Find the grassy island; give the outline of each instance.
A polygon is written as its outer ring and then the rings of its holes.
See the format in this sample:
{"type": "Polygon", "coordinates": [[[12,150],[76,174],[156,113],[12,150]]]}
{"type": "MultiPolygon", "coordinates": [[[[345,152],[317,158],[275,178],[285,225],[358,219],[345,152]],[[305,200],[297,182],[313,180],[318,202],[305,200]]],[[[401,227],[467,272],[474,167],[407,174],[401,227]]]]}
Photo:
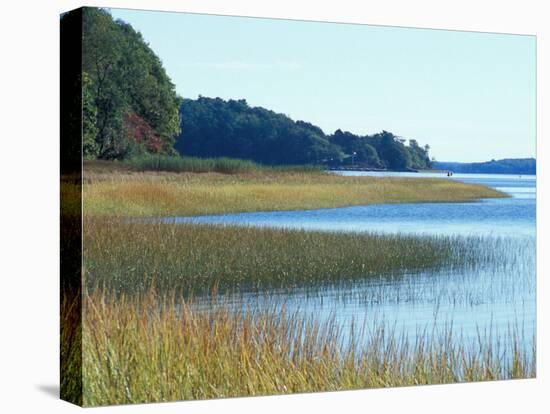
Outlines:
{"type": "Polygon", "coordinates": [[[109,216],[189,216],[258,211],[272,211],[329,208],[360,205],[392,203],[441,202],[467,202],[483,198],[506,197],[502,192],[480,185],[467,184],[440,178],[354,177],[345,177],[319,171],[307,171],[260,169],[232,174],[212,172],[199,173],[185,172],[179,173],[156,171],[137,171],[112,163],[85,163],[85,183],[83,193],[85,214],[109,216]]]}

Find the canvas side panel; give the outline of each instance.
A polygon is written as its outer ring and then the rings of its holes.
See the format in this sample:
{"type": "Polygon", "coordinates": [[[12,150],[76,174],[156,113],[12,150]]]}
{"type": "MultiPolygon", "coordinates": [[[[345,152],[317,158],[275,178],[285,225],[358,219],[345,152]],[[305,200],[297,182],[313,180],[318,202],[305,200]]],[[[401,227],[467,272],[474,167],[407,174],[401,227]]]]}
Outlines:
{"type": "Polygon", "coordinates": [[[82,272],[82,102],[81,72],[82,64],[82,8],[62,14],[60,21],[60,185],[61,192],[60,197],[60,253],[61,287],[60,300],[60,395],[63,400],[82,405],[82,308],[81,292],[82,272]]]}

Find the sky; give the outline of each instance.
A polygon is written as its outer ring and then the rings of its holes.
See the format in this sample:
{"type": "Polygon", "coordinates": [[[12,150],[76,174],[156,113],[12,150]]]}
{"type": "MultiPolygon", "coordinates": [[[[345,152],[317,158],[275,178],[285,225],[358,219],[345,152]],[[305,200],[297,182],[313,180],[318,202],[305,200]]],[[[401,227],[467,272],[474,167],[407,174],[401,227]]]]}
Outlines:
{"type": "Polygon", "coordinates": [[[493,159],[536,157],[536,41],[534,36],[498,34],[267,19],[116,9],[110,9],[112,15],[129,23],[136,29],[159,57],[181,97],[194,99],[199,96],[244,99],[252,106],[261,106],[319,126],[328,134],[340,129],[362,135],[386,130],[407,139],[416,139],[421,145],[430,144],[430,155],[441,161],[477,162],[493,159]]]}

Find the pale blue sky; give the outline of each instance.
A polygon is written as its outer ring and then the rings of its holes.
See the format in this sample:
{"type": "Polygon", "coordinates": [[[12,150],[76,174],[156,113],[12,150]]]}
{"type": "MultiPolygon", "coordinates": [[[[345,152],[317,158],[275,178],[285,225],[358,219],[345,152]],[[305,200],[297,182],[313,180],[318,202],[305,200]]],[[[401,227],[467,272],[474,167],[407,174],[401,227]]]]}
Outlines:
{"type": "Polygon", "coordinates": [[[526,36],[295,21],[111,9],[112,15],[129,23],[140,32],[159,57],[181,96],[195,99],[198,95],[247,100],[251,106],[262,106],[320,126],[328,135],[338,128],[358,134],[370,134],[384,129],[431,146],[431,154],[441,161],[483,161],[491,159],[529,157],[535,156],[536,77],[535,36],[526,36]]]}

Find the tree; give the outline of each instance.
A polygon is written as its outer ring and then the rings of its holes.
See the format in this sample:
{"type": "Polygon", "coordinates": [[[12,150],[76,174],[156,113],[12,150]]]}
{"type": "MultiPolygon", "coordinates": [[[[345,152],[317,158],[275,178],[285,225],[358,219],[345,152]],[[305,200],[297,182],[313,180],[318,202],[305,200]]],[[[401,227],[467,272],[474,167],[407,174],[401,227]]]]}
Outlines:
{"type": "Polygon", "coordinates": [[[98,134],[97,123],[97,110],[92,89],[92,83],[90,78],[84,71],[82,74],[82,127],[83,135],[82,139],[83,151],[83,156],[86,158],[96,158],[99,153],[99,146],[96,140],[97,132],[98,134]]]}
{"type": "Polygon", "coordinates": [[[341,150],[331,143],[320,128],[309,123],[301,121],[294,121],[287,116],[259,107],[250,107],[245,100],[225,100],[218,98],[200,97],[196,100],[184,100],[181,107],[182,131],[176,142],[175,146],[179,154],[202,157],[229,157],[247,159],[270,165],[291,164],[319,164],[342,158],[341,150]]]}
{"type": "Polygon", "coordinates": [[[161,151],[162,142],[153,129],[145,120],[135,113],[126,114],[124,121],[125,134],[131,142],[133,144],[151,153],[157,153],[161,151]]]}
{"type": "Polygon", "coordinates": [[[352,157],[356,166],[371,168],[385,168],[399,170],[411,168],[429,168],[430,161],[427,155],[427,151],[419,146],[417,140],[409,140],[409,146],[405,145],[406,140],[386,131],[370,136],[359,136],[347,131],[338,130],[329,136],[325,135],[321,128],[305,121],[294,121],[287,116],[259,107],[250,107],[245,100],[224,100],[220,98],[209,98],[200,96],[197,100],[185,99],[181,107],[182,132],[176,141],[175,147],[180,154],[201,157],[227,157],[247,159],[269,165],[292,164],[322,164],[334,166],[351,163],[352,157]]]}
{"type": "Polygon", "coordinates": [[[375,134],[372,138],[376,145],[378,152],[386,167],[386,168],[394,170],[404,170],[410,168],[411,164],[411,157],[405,146],[398,139],[395,135],[387,131],[382,131],[381,133],[375,134]]]}
{"type": "Polygon", "coordinates": [[[427,169],[431,168],[431,163],[428,152],[430,147],[427,144],[423,149],[415,139],[409,139],[409,147],[406,147],[409,153],[411,160],[411,168],[420,169],[427,169]]]}
{"type": "Polygon", "coordinates": [[[353,158],[354,163],[372,168],[382,168],[383,164],[376,149],[369,141],[369,136],[358,136],[348,132],[344,132],[339,129],[329,137],[330,141],[334,144],[339,146],[345,154],[345,157],[349,162],[352,158],[352,154],[356,153],[353,158]]]}
{"type": "Polygon", "coordinates": [[[133,129],[128,127],[128,120],[137,117],[151,129],[152,133],[160,142],[157,150],[157,145],[145,145],[146,150],[173,153],[173,145],[180,126],[179,109],[181,101],[176,92],[159,59],[145,42],[140,33],[136,32],[130,25],[120,20],[114,21],[106,10],[93,8],[83,8],[82,34],[83,44],[82,69],[87,82],[83,82],[83,95],[86,94],[88,106],[83,109],[89,110],[87,121],[83,125],[87,155],[107,159],[127,157],[136,139],[126,134],[133,129]]]}

